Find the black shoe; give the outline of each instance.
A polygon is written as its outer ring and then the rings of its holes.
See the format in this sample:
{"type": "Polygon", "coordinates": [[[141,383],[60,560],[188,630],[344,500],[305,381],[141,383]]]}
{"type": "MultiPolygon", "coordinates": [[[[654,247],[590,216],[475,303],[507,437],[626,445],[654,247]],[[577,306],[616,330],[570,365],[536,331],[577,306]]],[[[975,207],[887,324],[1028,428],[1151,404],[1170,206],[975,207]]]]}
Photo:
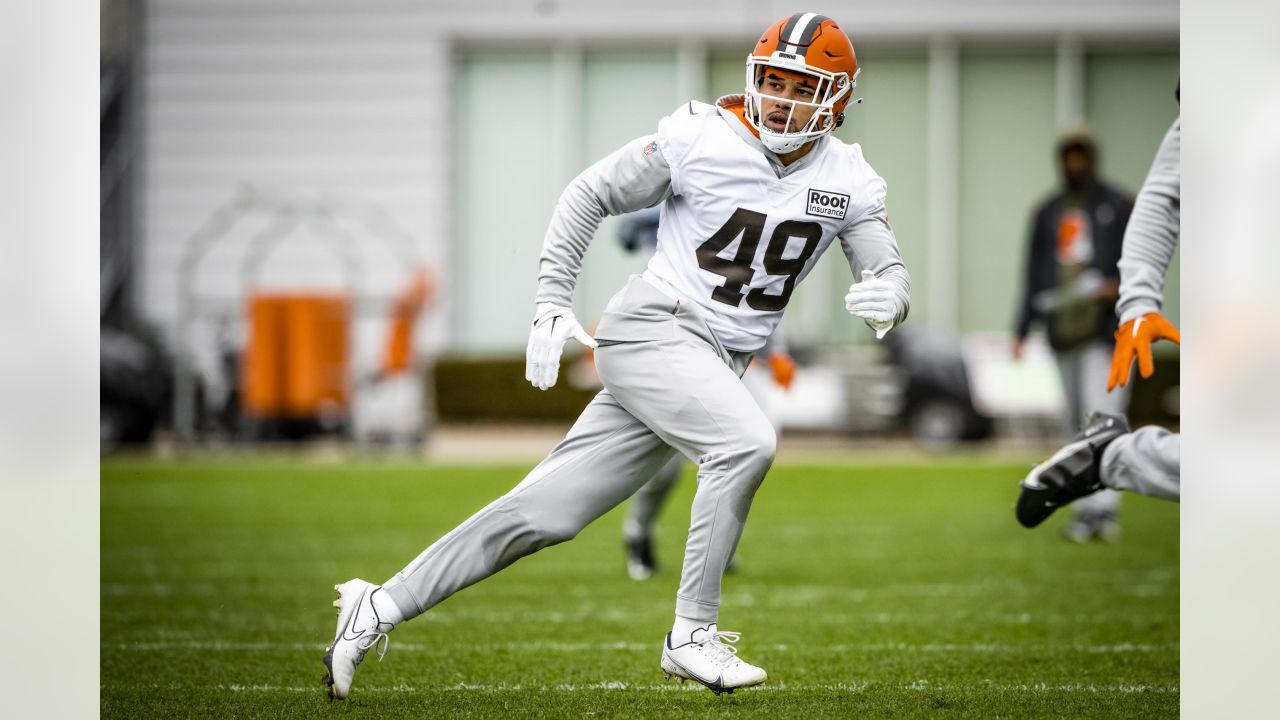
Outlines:
{"type": "Polygon", "coordinates": [[[638,539],[629,539],[625,542],[627,558],[627,574],[634,580],[640,581],[648,579],[656,573],[657,566],[653,556],[651,539],[646,536],[638,539]]]}
{"type": "Polygon", "coordinates": [[[1060,507],[1102,489],[1100,466],[1103,450],[1114,439],[1130,431],[1124,415],[1101,413],[1095,413],[1082,431],[1048,460],[1035,467],[1021,483],[1015,512],[1018,522],[1028,528],[1036,527],[1060,507]]]}

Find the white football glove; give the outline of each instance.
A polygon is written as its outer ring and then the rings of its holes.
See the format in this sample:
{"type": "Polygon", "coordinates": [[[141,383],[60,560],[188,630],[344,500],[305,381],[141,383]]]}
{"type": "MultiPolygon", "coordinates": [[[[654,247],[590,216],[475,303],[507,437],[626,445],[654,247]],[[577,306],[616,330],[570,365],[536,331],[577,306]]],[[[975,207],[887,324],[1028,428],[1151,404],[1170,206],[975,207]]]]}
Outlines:
{"type": "Polygon", "coordinates": [[[882,339],[893,326],[897,313],[897,298],[894,285],[887,281],[876,277],[871,270],[863,270],[861,281],[851,285],[845,299],[846,310],[853,315],[863,319],[876,333],[876,340],[882,339]]]}
{"type": "Polygon", "coordinates": [[[529,339],[526,354],[526,379],[537,388],[544,391],[556,384],[563,348],[568,338],[572,337],[584,345],[593,349],[598,347],[597,342],[588,335],[574,316],[570,309],[549,304],[539,304],[536,309],[535,318],[529,339]]]}

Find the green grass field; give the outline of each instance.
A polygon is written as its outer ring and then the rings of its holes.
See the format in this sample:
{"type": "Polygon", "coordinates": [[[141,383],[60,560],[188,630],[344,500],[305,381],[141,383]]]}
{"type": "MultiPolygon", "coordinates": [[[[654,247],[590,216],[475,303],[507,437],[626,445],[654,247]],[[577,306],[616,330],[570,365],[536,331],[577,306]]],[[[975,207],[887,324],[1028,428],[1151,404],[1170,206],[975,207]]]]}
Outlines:
{"type": "Polygon", "coordinates": [[[425,546],[517,482],[527,467],[394,466],[360,461],[328,465],[286,460],[122,460],[105,460],[102,467],[101,608],[101,711],[105,718],[546,717],[982,717],[1177,717],[1179,703],[1178,506],[1129,495],[1123,510],[1124,538],[1118,545],[1073,546],[1058,539],[1061,517],[1032,532],[1016,526],[1011,512],[1017,481],[1027,468],[965,460],[898,467],[775,466],[757,497],[738,555],[742,570],[726,579],[720,627],[742,632],[741,655],[769,672],[767,685],[718,697],[699,686],[665,683],[657,666],[661,639],[670,622],[693,480],[684,481],[663,519],[658,551],[664,567],[655,579],[637,584],[624,576],[617,510],[585,530],[575,541],[539,552],[395,630],[385,662],[372,653],[361,667],[349,702],[330,703],[321,684],[323,648],[334,633],[333,584],[357,575],[378,583],[393,574],[425,546]]]}

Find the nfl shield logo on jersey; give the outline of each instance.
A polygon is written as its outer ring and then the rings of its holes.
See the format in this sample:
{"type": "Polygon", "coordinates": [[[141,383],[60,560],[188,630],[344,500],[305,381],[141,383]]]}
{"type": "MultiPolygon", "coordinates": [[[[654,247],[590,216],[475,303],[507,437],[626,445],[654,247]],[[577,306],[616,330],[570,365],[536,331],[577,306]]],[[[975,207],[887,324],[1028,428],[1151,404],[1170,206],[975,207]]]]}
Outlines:
{"type": "Polygon", "coordinates": [[[845,219],[850,199],[848,195],[814,189],[810,188],[808,197],[807,214],[819,217],[839,219],[845,219]]]}

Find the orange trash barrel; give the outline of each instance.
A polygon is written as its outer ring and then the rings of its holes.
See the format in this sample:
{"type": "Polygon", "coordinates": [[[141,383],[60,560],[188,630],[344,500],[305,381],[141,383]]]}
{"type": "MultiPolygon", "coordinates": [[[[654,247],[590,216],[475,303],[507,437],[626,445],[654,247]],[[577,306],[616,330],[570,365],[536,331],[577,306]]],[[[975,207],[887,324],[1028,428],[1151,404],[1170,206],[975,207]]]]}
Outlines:
{"type": "Polygon", "coordinates": [[[246,414],[261,419],[307,419],[331,416],[335,411],[346,412],[349,401],[348,372],[349,358],[350,299],[341,294],[256,293],[250,297],[247,309],[250,332],[243,365],[243,404],[246,414]]]}

